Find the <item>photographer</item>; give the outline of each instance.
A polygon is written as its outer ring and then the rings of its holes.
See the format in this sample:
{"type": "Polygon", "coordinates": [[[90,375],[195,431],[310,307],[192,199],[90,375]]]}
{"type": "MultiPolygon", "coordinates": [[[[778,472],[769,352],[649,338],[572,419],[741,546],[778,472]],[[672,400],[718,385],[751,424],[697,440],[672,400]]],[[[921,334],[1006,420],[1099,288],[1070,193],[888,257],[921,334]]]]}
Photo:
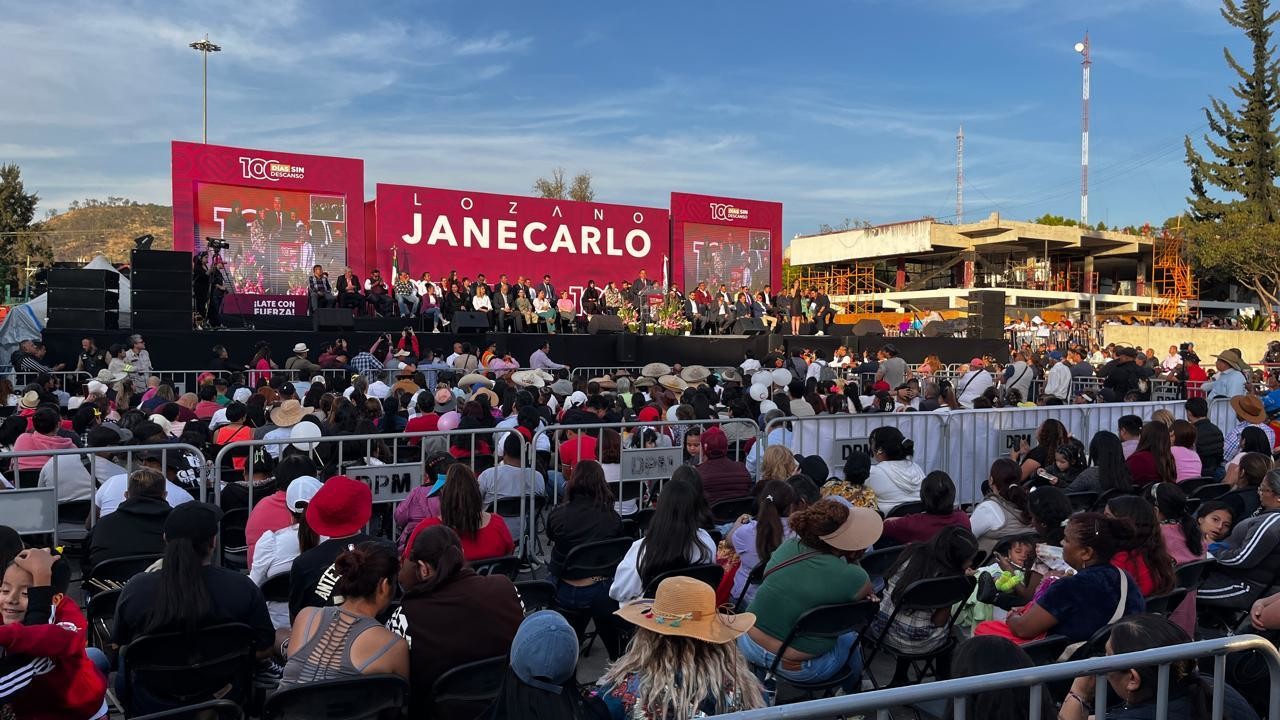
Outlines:
{"type": "Polygon", "coordinates": [[[218,327],[222,326],[221,317],[221,308],[223,299],[228,292],[227,288],[228,280],[225,273],[225,262],[220,255],[214,255],[212,261],[213,265],[209,273],[209,311],[207,317],[209,327],[218,327]]]}

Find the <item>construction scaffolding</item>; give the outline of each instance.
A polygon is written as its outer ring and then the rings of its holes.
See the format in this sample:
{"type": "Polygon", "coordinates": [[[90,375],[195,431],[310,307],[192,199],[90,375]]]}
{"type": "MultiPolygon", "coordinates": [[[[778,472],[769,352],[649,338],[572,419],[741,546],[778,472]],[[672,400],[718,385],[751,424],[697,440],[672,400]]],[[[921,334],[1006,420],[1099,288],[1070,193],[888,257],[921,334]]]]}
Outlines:
{"type": "Polygon", "coordinates": [[[826,292],[829,296],[848,296],[847,313],[862,314],[875,312],[875,294],[877,290],[874,265],[870,263],[856,263],[850,266],[806,267],[801,279],[803,286],[817,288],[826,292]]]}
{"type": "Polygon", "coordinates": [[[1187,301],[1198,297],[1198,288],[1183,249],[1183,235],[1180,225],[1172,229],[1163,229],[1158,236],[1153,236],[1153,293],[1156,299],[1152,304],[1152,319],[1172,322],[1189,313],[1187,301]]]}

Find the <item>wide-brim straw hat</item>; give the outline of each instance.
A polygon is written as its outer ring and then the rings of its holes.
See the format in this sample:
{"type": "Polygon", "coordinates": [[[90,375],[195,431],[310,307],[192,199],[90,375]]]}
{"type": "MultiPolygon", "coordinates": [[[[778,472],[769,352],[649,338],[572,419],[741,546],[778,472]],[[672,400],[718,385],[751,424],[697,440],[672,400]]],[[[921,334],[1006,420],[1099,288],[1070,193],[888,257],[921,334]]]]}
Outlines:
{"type": "Polygon", "coordinates": [[[635,388],[646,388],[653,387],[657,382],[654,378],[646,377],[641,377],[636,379],[633,384],[635,388]]]}
{"type": "Polygon", "coordinates": [[[541,369],[534,369],[533,372],[545,382],[543,383],[551,383],[556,380],[555,376],[545,370],[541,369]]]}
{"type": "Polygon", "coordinates": [[[721,380],[725,382],[743,382],[743,376],[738,368],[730,367],[723,370],[720,374],[721,380]]]}
{"type": "Polygon", "coordinates": [[[95,379],[105,384],[109,385],[120,381],[127,377],[127,374],[123,372],[113,372],[106,368],[99,370],[95,378],[95,379]]]}
{"type": "Polygon", "coordinates": [[[677,376],[668,374],[658,378],[658,383],[663,387],[676,393],[682,393],[689,388],[688,382],[677,376]]]}
{"type": "Polygon", "coordinates": [[[641,373],[642,377],[648,377],[656,379],[672,374],[672,370],[671,366],[664,363],[653,362],[646,365],[642,368],[641,373]]]}
{"type": "Polygon", "coordinates": [[[478,388],[469,398],[469,400],[474,400],[482,394],[488,396],[490,407],[497,407],[501,402],[497,394],[493,390],[486,388],[478,388]]]}
{"type": "Polygon", "coordinates": [[[520,370],[512,373],[510,377],[513,384],[519,387],[531,387],[540,388],[545,386],[545,382],[535,371],[529,370],[520,370]]]}
{"type": "Polygon", "coordinates": [[[617,385],[615,381],[607,376],[597,377],[589,381],[597,384],[601,389],[608,390],[616,389],[617,385]]]}
{"type": "Polygon", "coordinates": [[[1232,367],[1243,373],[1247,373],[1250,369],[1248,365],[1239,354],[1233,350],[1228,349],[1218,354],[1216,358],[1222,360],[1232,367]]]}
{"type": "Polygon", "coordinates": [[[296,399],[285,400],[279,407],[273,409],[270,413],[271,422],[278,427],[291,427],[302,421],[306,416],[313,412],[313,408],[305,407],[296,399]]]}
{"type": "Polygon", "coordinates": [[[20,407],[24,409],[33,409],[37,408],[40,402],[39,394],[33,390],[23,394],[20,400],[20,407]]]}
{"type": "Polygon", "coordinates": [[[1241,419],[1252,424],[1260,424],[1266,421],[1267,415],[1262,401],[1254,395],[1240,395],[1230,398],[1230,406],[1241,419]]]}
{"type": "Polygon", "coordinates": [[[699,365],[691,365],[681,370],[679,377],[690,385],[699,385],[704,383],[709,378],[711,373],[705,366],[699,365]]]}
{"type": "Polygon", "coordinates": [[[640,628],[663,635],[691,638],[717,644],[732,642],[745,633],[755,624],[756,617],[753,613],[721,614],[718,610],[714,588],[695,578],[677,576],[668,578],[660,583],[653,599],[639,599],[627,604],[614,613],[622,619],[640,628]]]}
{"type": "Polygon", "coordinates": [[[478,373],[468,373],[461,378],[458,383],[458,387],[466,388],[478,384],[490,387],[494,386],[494,381],[478,373]]]}

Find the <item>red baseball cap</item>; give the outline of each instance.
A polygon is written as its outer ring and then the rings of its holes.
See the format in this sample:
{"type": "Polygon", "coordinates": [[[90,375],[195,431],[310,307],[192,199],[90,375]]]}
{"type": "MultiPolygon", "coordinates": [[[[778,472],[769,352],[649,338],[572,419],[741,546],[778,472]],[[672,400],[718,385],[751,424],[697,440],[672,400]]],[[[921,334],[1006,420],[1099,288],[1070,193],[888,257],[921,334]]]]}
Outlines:
{"type": "Polygon", "coordinates": [[[341,538],[356,534],[368,523],[372,513],[372,494],[368,485],[361,481],[340,475],[329,478],[311,500],[306,511],[306,517],[309,527],[318,534],[332,538],[341,538]]]}

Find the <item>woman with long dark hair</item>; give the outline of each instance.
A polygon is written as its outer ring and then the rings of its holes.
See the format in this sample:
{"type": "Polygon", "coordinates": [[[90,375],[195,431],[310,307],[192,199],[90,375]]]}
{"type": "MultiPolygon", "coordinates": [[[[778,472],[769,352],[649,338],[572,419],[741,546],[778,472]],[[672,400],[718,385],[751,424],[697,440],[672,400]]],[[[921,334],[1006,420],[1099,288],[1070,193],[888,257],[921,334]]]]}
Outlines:
{"type": "MultiPolygon", "coordinates": [[[[406,561],[401,566],[399,580],[404,592],[400,607],[393,613],[388,626],[408,640],[410,645],[409,678],[412,687],[429,688],[441,674],[460,665],[507,654],[523,617],[523,609],[514,585],[504,574],[478,575],[466,562],[460,537],[448,526],[436,525],[425,529],[414,537],[406,561]]],[[[410,717],[426,717],[431,693],[415,692],[410,695],[410,717]]]]}
{"type": "Polygon", "coordinates": [[[1028,491],[1020,482],[1020,471],[1016,463],[1008,458],[1000,458],[992,463],[988,476],[989,496],[975,507],[970,519],[971,530],[983,549],[989,550],[1005,538],[1025,534],[1030,531],[1031,516],[1028,510],[1028,491]]]}
{"type": "Polygon", "coordinates": [[[1084,470],[1069,484],[1061,489],[1067,492],[1096,492],[1101,493],[1113,490],[1121,494],[1132,493],[1133,482],[1128,466],[1126,465],[1122,442],[1116,434],[1105,430],[1094,434],[1089,446],[1089,456],[1090,466],[1084,470]]]}
{"type": "Polygon", "coordinates": [[[748,605],[754,597],[757,585],[747,586],[748,578],[758,565],[768,563],[774,550],[786,539],[793,535],[789,526],[788,516],[796,506],[796,496],[792,487],[783,480],[771,480],[758,487],[758,508],[755,518],[737,524],[730,530],[725,539],[731,544],[740,562],[734,575],[730,598],[736,600],[741,594],[748,605]]]}
{"type": "MultiPolygon", "coordinates": [[[[951,678],[971,677],[1035,667],[1033,660],[1016,644],[1004,638],[992,636],[980,636],[966,640],[957,646],[951,658],[951,678]]],[[[1030,716],[1030,686],[991,690],[965,697],[967,716],[986,720],[1028,720],[1030,716]]],[[[1041,692],[1041,718],[1053,718],[1055,712],[1053,702],[1047,693],[1041,692]]],[[[944,716],[952,716],[952,709],[948,708],[944,716]]]]}
{"type": "Polygon", "coordinates": [[[400,564],[393,545],[369,540],[339,554],[332,565],[337,577],[333,592],[343,600],[337,607],[306,607],[299,612],[293,622],[287,659],[280,684],[282,688],[362,675],[392,674],[409,679],[409,648],[405,639],[384,627],[377,619],[389,606],[396,593],[400,564]]]}
{"type": "Polygon", "coordinates": [[[1140,433],[1137,448],[1126,460],[1134,485],[1141,487],[1157,482],[1177,482],[1177,470],[1171,450],[1170,432],[1168,426],[1155,420],[1144,424],[1140,433]]]}
{"type": "Polygon", "coordinates": [[[1123,544],[1120,551],[1111,559],[1113,565],[1128,572],[1136,581],[1144,596],[1160,595],[1173,589],[1176,580],[1173,571],[1174,563],[1166,548],[1154,507],[1142,497],[1129,495],[1112,498],[1106,505],[1106,513],[1111,516],[1128,520],[1134,527],[1134,536],[1131,542],[1123,544]]]}
{"type": "MultiPolygon", "coordinates": [[[[1106,674],[1110,687],[1121,700],[1121,707],[1109,708],[1104,718],[1124,718],[1128,720],[1153,720],[1158,717],[1179,718],[1190,720],[1210,720],[1213,691],[1208,680],[1199,673],[1195,659],[1172,662],[1168,667],[1167,713],[1159,716],[1157,693],[1160,669],[1155,665],[1106,674]]],[[[1191,643],[1191,637],[1169,620],[1152,614],[1142,614],[1122,619],[1113,626],[1106,646],[1107,656],[1125,654],[1191,643]]],[[[1058,717],[1062,720],[1086,720],[1095,714],[1095,675],[1076,677],[1062,704],[1058,717]]],[[[1224,716],[1229,720],[1257,720],[1258,716],[1239,692],[1229,685],[1224,685],[1224,716]]]]}
{"type": "Polygon", "coordinates": [[[662,486],[655,513],[645,537],[635,541],[617,569],[609,593],[614,600],[624,602],[640,597],[648,584],[664,572],[698,564],[707,564],[715,561],[716,549],[713,539],[701,526],[709,511],[701,489],[683,477],[675,477],[662,486]]]}
{"type": "MultiPolygon", "coordinates": [[[[1203,538],[1198,522],[1190,511],[1186,495],[1176,483],[1159,483],[1148,486],[1143,496],[1154,506],[1167,551],[1175,564],[1181,564],[1205,558],[1203,538]]],[[[1195,604],[1196,592],[1189,593],[1182,603],[1168,616],[1190,635],[1194,635],[1195,621],[1195,604]]]]}
{"type": "Polygon", "coordinates": [[[1048,469],[1054,464],[1055,454],[1059,446],[1067,442],[1070,436],[1064,424],[1058,420],[1051,418],[1043,421],[1037,431],[1037,446],[1020,454],[1021,458],[1019,462],[1020,474],[1020,479],[1024,481],[1030,478],[1039,470],[1043,468],[1048,469]]]}
{"type": "Polygon", "coordinates": [[[573,549],[584,544],[624,537],[625,533],[622,521],[615,509],[615,501],[600,464],[592,459],[577,463],[565,489],[566,501],[552,510],[547,520],[546,533],[552,547],[548,571],[557,589],[557,604],[562,608],[581,611],[574,616],[583,618],[574,625],[581,637],[585,632],[587,619],[593,620],[611,660],[620,656],[622,648],[616,623],[613,615],[619,604],[609,596],[610,583],[608,578],[566,573],[565,559],[573,549]]]}
{"type": "Polygon", "coordinates": [[[415,536],[430,527],[442,524],[454,530],[461,539],[465,557],[468,561],[502,557],[512,554],[516,547],[506,522],[500,517],[484,510],[483,498],[476,476],[470,467],[463,463],[455,463],[449,466],[441,496],[439,517],[425,517],[410,535],[407,546],[412,549],[415,536]]]}

